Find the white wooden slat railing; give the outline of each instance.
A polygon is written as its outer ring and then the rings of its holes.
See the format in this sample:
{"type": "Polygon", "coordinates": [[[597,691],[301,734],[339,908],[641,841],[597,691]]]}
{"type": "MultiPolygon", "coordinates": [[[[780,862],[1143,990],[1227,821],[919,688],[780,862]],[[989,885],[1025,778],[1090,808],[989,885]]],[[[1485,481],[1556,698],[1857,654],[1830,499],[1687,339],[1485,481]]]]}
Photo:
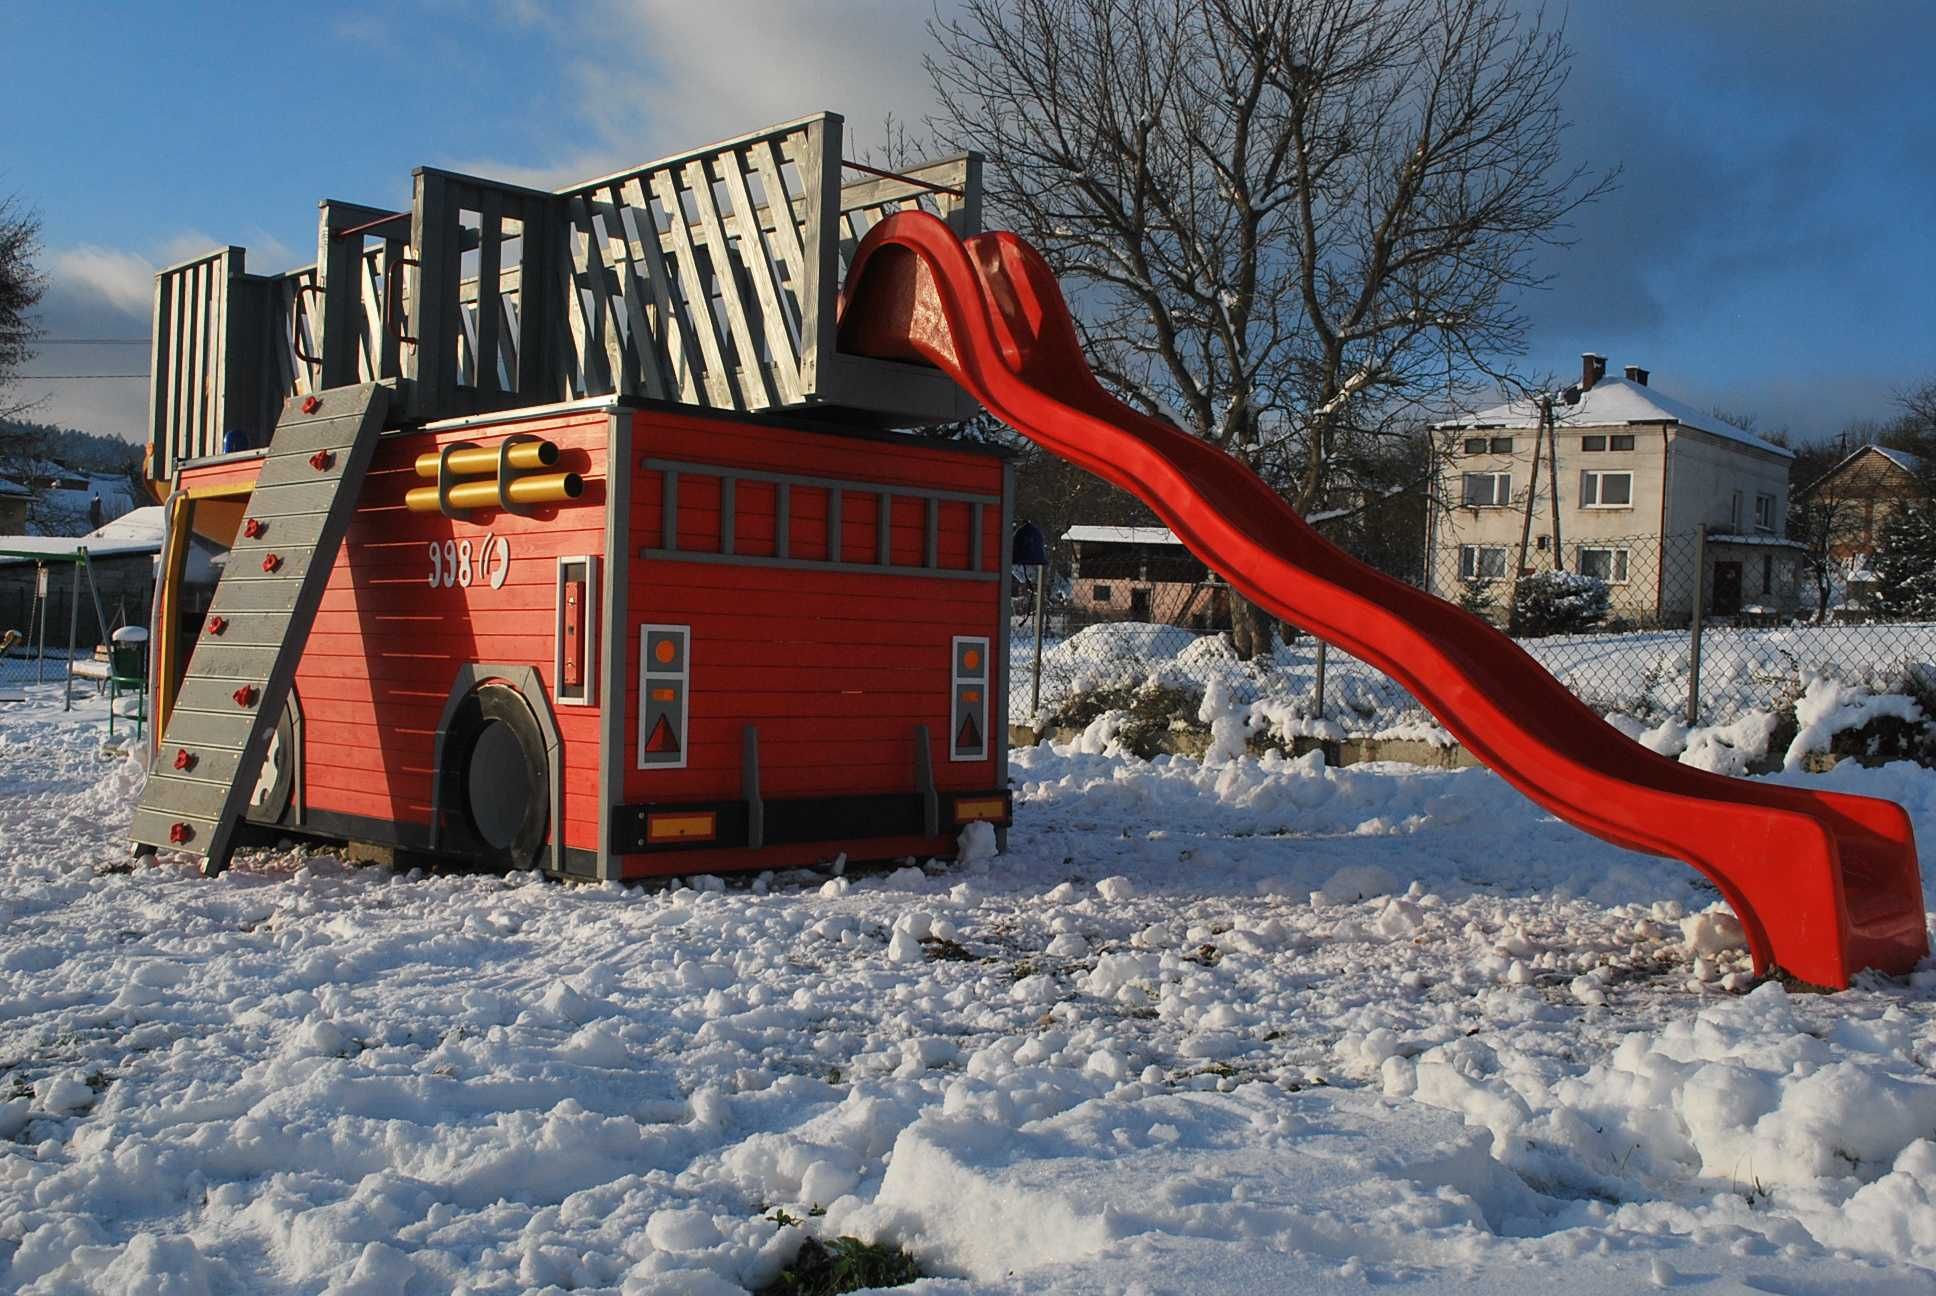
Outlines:
{"type": "Polygon", "coordinates": [[[876,222],[893,212],[917,206],[972,234],[980,225],[979,158],[966,155],[894,175],[873,172],[843,186],[842,119],[822,113],[550,193],[424,167],[416,173],[411,212],[395,214],[335,201],[323,203],[317,264],[273,276],[246,275],[240,247],[169,268],[157,276],[155,388],[151,412],[156,469],[221,452],[224,431],[237,430],[244,445],[264,443],[285,399],[352,382],[396,381],[393,418],[424,419],[610,394],[749,412],[840,405],[911,423],[963,416],[970,407],[942,376],[924,368],[838,354],[834,344],[838,289],[856,244],[876,222]]]}

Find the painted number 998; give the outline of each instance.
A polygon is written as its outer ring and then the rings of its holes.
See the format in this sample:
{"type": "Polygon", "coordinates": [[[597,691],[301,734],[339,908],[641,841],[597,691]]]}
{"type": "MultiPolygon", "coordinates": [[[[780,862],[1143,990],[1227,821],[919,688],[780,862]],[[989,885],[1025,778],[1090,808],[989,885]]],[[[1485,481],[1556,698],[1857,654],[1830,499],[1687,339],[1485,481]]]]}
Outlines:
{"type": "Polygon", "coordinates": [[[487,534],[474,550],[470,539],[434,541],[428,543],[429,568],[428,583],[431,588],[470,587],[480,573],[492,589],[502,588],[508,573],[510,550],[508,539],[487,534]]]}

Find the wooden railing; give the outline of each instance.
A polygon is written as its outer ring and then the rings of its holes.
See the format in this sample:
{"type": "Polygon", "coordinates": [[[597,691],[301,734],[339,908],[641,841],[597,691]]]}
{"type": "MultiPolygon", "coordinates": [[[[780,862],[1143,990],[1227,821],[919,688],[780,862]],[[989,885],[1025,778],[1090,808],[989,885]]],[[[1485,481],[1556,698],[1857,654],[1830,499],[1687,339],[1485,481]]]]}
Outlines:
{"type": "Polygon", "coordinates": [[[855,167],[856,181],[842,186],[842,118],[826,112],[551,193],[429,168],[415,172],[412,211],[397,214],[332,200],[322,205],[317,264],[274,276],[247,275],[239,247],[165,270],[157,277],[155,397],[151,413],[156,471],[221,452],[223,444],[264,445],[284,399],[355,382],[396,380],[395,418],[417,421],[612,393],[743,412],[839,405],[905,424],[963,417],[973,408],[937,370],[837,354],[834,345],[837,291],[856,243],[887,213],[919,206],[971,234],[980,226],[980,159],[968,155],[893,174],[855,167]]]}

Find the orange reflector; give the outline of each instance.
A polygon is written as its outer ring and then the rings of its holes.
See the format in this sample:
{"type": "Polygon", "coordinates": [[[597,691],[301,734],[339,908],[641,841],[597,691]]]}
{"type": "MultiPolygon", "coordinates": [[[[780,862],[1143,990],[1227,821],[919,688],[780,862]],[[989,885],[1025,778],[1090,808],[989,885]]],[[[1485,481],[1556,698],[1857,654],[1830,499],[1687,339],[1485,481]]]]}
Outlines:
{"type": "Polygon", "coordinates": [[[954,819],[957,824],[980,820],[1004,822],[1008,819],[1007,805],[1002,797],[964,799],[955,801],[954,819]]]}
{"type": "Polygon", "coordinates": [[[981,695],[978,689],[963,690],[962,697],[963,701],[969,703],[978,703],[981,699],[981,695]]]}
{"type": "Polygon", "coordinates": [[[676,695],[674,690],[669,688],[656,688],[651,691],[651,697],[653,701],[669,702],[673,701],[676,695]]]}
{"type": "Polygon", "coordinates": [[[647,817],[647,843],[652,844],[679,841],[700,841],[713,839],[716,835],[716,814],[711,811],[677,814],[654,814],[647,817]]]}

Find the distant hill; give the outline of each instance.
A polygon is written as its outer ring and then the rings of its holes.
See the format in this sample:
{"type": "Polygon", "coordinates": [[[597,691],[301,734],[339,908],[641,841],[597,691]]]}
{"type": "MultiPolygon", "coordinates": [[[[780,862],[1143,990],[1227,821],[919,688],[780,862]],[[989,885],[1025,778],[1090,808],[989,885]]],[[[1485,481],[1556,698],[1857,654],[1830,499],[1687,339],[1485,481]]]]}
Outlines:
{"type": "Polygon", "coordinates": [[[0,419],[0,474],[10,466],[30,461],[49,461],[78,474],[119,475],[140,468],[144,448],[115,436],[48,424],[0,419]]]}

